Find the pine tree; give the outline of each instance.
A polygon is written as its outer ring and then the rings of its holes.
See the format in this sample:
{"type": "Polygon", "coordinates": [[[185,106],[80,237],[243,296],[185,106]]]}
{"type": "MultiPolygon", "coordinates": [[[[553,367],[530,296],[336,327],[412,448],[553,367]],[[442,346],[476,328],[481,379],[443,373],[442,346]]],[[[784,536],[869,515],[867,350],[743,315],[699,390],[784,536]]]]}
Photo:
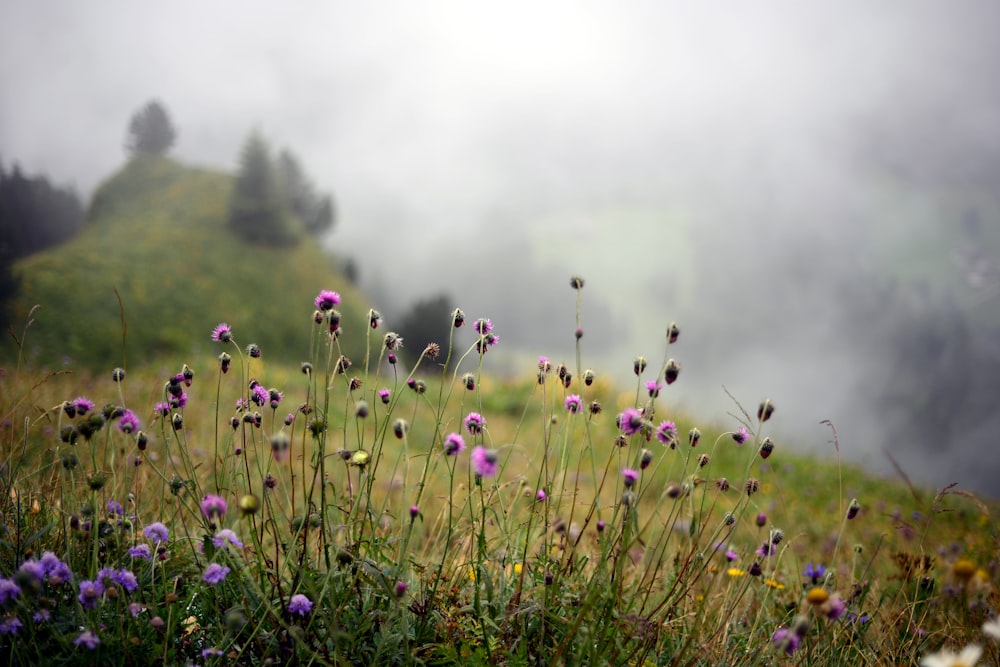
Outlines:
{"type": "Polygon", "coordinates": [[[176,132],[165,108],[157,101],[153,100],[133,115],[129,124],[126,146],[128,151],[133,154],[164,155],[173,145],[176,138],[176,132]]]}
{"type": "Polygon", "coordinates": [[[277,245],[292,245],[298,240],[287,219],[287,212],[281,190],[274,172],[268,146],[258,132],[252,132],[246,141],[241,153],[240,166],[229,205],[229,226],[236,233],[250,242],[277,245]]]}

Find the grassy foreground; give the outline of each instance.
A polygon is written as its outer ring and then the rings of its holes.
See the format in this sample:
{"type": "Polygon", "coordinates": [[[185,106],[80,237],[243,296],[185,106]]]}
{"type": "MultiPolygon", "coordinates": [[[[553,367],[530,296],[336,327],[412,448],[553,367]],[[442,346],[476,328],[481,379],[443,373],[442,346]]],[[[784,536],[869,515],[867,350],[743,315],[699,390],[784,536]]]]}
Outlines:
{"type": "MultiPolygon", "coordinates": [[[[269,351],[250,343],[267,322],[186,332],[216,347],[167,371],[115,369],[91,376],[12,365],[0,377],[3,467],[0,471],[0,660],[8,664],[627,665],[998,665],[996,509],[955,487],[932,492],[867,476],[855,467],[790,455],[768,432],[782,411],[765,398],[701,424],[670,410],[672,393],[682,391],[683,336],[673,323],[666,329],[663,350],[630,361],[637,383],[618,392],[585,366],[580,328],[570,360],[540,359],[509,384],[483,375],[482,359],[502,338],[502,324],[454,311],[451,324],[475,330],[472,346],[429,345],[412,370],[395,361],[400,337],[383,329],[376,311],[357,319],[341,315],[341,295],[323,289],[312,302],[290,303],[285,317],[303,322],[302,368],[271,364],[269,351]],[[365,353],[351,360],[341,352],[346,340],[365,353]]],[[[831,455],[839,452],[835,425],[830,424],[831,455]]],[[[579,313],[584,280],[573,278],[579,313]]],[[[30,347],[31,328],[18,338],[30,347]]]]}

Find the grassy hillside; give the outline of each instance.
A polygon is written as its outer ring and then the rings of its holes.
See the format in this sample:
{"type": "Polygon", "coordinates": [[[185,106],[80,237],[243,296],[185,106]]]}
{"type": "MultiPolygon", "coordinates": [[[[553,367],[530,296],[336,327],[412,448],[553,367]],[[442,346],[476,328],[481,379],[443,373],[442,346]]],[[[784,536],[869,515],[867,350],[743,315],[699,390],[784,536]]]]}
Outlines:
{"type": "MultiPolygon", "coordinates": [[[[27,362],[48,368],[69,365],[97,369],[149,361],[162,355],[195,355],[209,347],[212,328],[221,321],[230,322],[242,343],[257,342],[266,359],[297,361],[308,349],[301,322],[289,321],[290,304],[308,305],[321,288],[343,293],[344,321],[355,322],[367,316],[368,302],[355,292],[316,243],[306,240],[292,248],[273,249],[245,243],[225,227],[226,208],[234,178],[228,174],[187,167],[166,158],[144,157],[131,160],[96,191],[84,231],[69,243],[25,259],[15,267],[23,277],[22,290],[13,308],[15,328],[20,330],[33,306],[38,305],[24,348],[27,362]],[[121,296],[127,328],[124,351],[120,310],[115,291],[121,296]]],[[[17,353],[13,345],[6,345],[0,355],[7,357],[17,353]]]]}

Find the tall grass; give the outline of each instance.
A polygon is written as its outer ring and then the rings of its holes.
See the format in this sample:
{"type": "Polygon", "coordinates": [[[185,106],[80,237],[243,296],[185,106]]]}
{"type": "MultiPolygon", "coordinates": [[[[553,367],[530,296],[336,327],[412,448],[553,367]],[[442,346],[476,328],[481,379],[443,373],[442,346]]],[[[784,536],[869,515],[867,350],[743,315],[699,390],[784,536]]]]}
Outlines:
{"type": "MultiPolygon", "coordinates": [[[[214,341],[215,352],[168,371],[137,374],[118,368],[96,378],[11,367],[0,379],[4,463],[0,476],[0,659],[12,664],[635,665],[831,665],[960,664],[944,651],[968,646],[996,664],[997,528],[990,506],[953,486],[934,493],[870,477],[854,467],[793,456],[770,429],[782,412],[767,398],[700,425],[668,407],[683,381],[681,329],[669,324],[657,357],[633,359],[634,387],[612,388],[586,366],[582,341],[583,279],[572,278],[579,318],[567,362],[541,359],[510,384],[484,374],[483,360],[502,339],[502,324],[454,310],[451,329],[473,328],[472,345],[459,346],[457,337],[426,347],[410,369],[395,358],[402,341],[372,310],[361,322],[342,318],[339,293],[325,291],[288,313],[304,323],[302,368],[267,365],[268,352],[251,343],[256,333],[223,325],[190,335],[214,341]],[[342,351],[348,338],[365,356],[351,360],[342,351]]],[[[842,446],[831,423],[832,451],[842,446]]]]}

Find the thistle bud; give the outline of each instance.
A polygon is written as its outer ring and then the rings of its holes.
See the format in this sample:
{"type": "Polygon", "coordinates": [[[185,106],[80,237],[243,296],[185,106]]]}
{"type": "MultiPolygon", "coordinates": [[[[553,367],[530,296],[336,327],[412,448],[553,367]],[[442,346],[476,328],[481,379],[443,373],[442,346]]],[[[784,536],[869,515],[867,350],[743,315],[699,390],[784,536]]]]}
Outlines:
{"type": "Polygon", "coordinates": [[[667,334],[668,343],[672,344],[676,342],[678,338],[680,333],[679,328],[677,324],[672,322],[667,329],[667,334]]]}
{"type": "Polygon", "coordinates": [[[859,501],[855,498],[850,501],[849,507],[847,513],[847,519],[851,520],[855,518],[858,514],[861,508],[859,501]]]}
{"type": "Polygon", "coordinates": [[[588,369],[583,372],[583,381],[586,386],[591,386],[593,383],[595,378],[595,374],[593,370],[588,369]]]}
{"type": "Polygon", "coordinates": [[[584,285],[584,279],[580,277],[574,276],[570,278],[570,285],[573,289],[577,290],[581,290],[584,285]]]}
{"type": "Polygon", "coordinates": [[[760,404],[758,408],[757,415],[758,420],[765,423],[772,415],[775,409],[773,403],[768,399],[764,399],[760,404]]]}
{"type": "Polygon", "coordinates": [[[680,366],[674,359],[670,359],[667,364],[664,374],[664,378],[667,384],[669,385],[676,381],[679,375],[680,370],[680,366]]]}
{"type": "Polygon", "coordinates": [[[774,444],[772,440],[768,437],[761,443],[759,452],[762,459],[767,459],[772,453],[774,448],[774,444]]]}
{"type": "Polygon", "coordinates": [[[645,358],[641,356],[639,356],[634,359],[633,364],[633,370],[635,375],[640,375],[645,369],[647,365],[647,362],[645,358]]]}

